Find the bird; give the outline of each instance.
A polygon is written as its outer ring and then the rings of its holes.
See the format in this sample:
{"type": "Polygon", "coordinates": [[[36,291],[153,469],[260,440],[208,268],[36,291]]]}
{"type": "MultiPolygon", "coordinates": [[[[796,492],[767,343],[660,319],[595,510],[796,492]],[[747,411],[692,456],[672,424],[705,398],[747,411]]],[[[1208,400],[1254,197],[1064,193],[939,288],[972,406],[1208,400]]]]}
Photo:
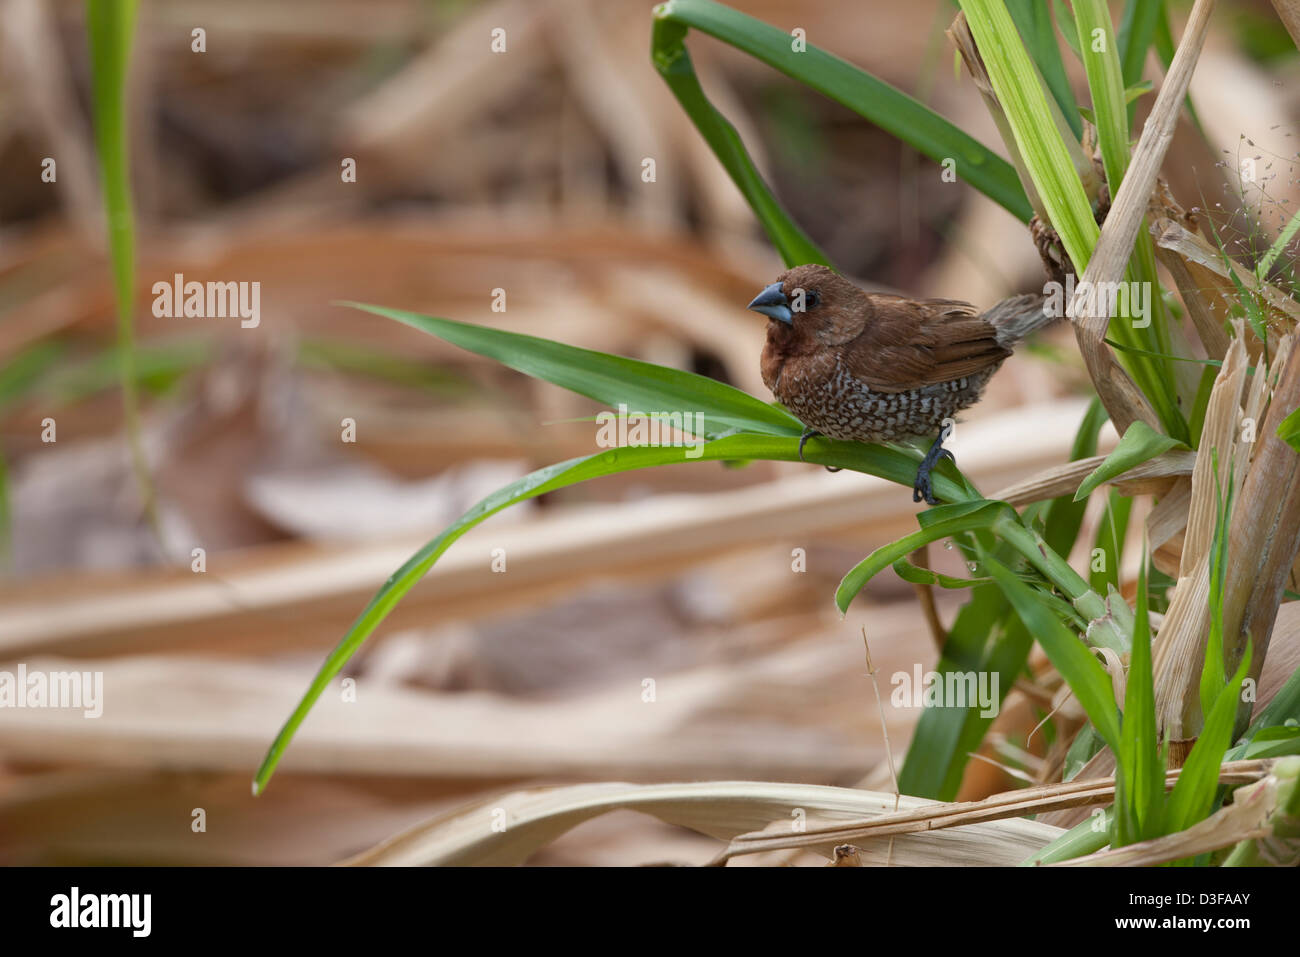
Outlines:
{"type": "Polygon", "coordinates": [[[747,308],[769,317],[760,375],[777,400],[806,427],[798,443],[801,461],[805,442],[816,436],[872,443],[934,441],[919,465],[913,488],[913,501],[936,505],[930,474],[942,457],[956,461],[942,443],[950,436],[956,413],[976,403],[993,374],[1026,335],[1057,318],[1045,308],[1045,296],[1032,294],[1012,297],[983,312],[967,302],[948,299],[920,299],[866,292],[823,264],[805,264],[788,269],[756,296],[747,308]]]}

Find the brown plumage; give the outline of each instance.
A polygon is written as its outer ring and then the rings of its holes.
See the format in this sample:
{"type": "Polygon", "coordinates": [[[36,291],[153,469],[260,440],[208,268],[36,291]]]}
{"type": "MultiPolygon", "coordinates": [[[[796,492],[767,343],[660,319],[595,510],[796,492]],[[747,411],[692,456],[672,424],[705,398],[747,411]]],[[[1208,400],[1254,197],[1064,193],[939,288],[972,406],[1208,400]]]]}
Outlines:
{"type": "Polygon", "coordinates": [[[929,467],[948,452],[941,448],[944,421],[977,401],[989,379],[1025,335],[1052,319],[1042,312],[1042,296],[1022,296],[1007,300],[982,314],[968,303],[939,299],[918,300],[865,292],[823,265],[801,265],[785,272],[749,305],[770,317],[761,363],[762,379],[780,401],[809,428],[804,440],[815,433],[838,439],[880,442],[939,436],[918,475],[916,494],[934,504],[928,481],[929,467]]]}

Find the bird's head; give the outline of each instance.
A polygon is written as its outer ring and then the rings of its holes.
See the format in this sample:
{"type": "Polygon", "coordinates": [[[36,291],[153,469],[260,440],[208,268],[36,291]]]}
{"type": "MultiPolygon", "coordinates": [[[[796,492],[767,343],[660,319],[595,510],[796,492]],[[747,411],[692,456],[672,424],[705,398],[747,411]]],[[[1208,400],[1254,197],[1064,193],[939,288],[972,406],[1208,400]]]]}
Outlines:
{"type": "Polygon", "coordinates": [[[817,264],[806,264],[787,270],[756,296],[747,308],[769,317],[768,342],[786,352],[798,351],[800,343],[812,348],[833,343],[844,318],[860,308],[859,300],[865,295],[849,281],[825,266],[817,264]]]}

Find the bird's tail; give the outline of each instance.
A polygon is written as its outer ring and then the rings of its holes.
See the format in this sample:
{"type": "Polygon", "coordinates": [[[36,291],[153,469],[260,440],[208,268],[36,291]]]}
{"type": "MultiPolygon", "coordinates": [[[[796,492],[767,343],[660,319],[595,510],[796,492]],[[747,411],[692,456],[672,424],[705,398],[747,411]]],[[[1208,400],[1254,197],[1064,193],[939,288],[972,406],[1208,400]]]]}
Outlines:
{"type": "Polygon", "coordinates": [[[1046,299],[1042,294],[1026,294],[1003,300],[983,313],[983,318],[995,328],[997,342],[1004,347],[1010,348],[1037,329],[1052,322],[1058,317],[1045,309],[1046,299]]]}

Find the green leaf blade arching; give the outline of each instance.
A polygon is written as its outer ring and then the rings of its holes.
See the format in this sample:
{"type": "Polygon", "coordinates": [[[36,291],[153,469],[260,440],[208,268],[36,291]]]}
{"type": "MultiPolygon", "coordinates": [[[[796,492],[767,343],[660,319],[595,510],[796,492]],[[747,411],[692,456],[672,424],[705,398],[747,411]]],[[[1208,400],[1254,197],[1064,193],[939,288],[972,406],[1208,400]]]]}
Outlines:
{"type": "Polygon", "coordinates": [[[1160,434],[1139,419],[1131,424],[1117,446],[1107,457],[1080,485],[1075,496],[1076,501],[1086,497],[1100,485],[1147,461],[1182,445],[1178,440],[1160,434]]]}
{"type": "Polygon", "coordinates": [[[704,376],[642,361],[588,350],[536,337],[405,311],[358,303],[344,304],[400,322],[471,352],[497,360],[508,367],[612,406],[626,404],[630,410],[642,413],[681,411],[702,414],[707,438],[738,429],[772,435],[799,435],[804,427],[793,416],[742,391],[704,376]]]}
{"type": "MultiPolygon", "coordinates": [[[[643,406],[646,413],[680,410],[705,414],[699,442],[673,446],[619,447],[538,470],[486,497],[409,559],[379,589],[317,671],[308,688],[271,745],[254,779],[255,794],[265,787],[298,728],[331,681],[392,610],[456,540],[485,519],[518,502],[577,483],[629,470],[696,461],[739,462],[754,460],[799,461],[800,423],[785,411],[707,377],[528,336],[382,307],[351,304],[362,310],[390,318],[541,379],[604,403],[643,406]]],[[[911,487],[920,453],[886,446],[822,439],[806,448],[802,460],[856,470],[911,487]]],[[[933,473],[934,491],[949,501],[961,502],[975,494],[960,473],[950,467],[933,473]]]]}
{"type": "MultiPolygon", "coordinates": [[[[742,164],[735,152],[737,143],[719,135],[716,112],[700,92],[684,48],[685,29],[695,29],[732,46],[847,107],[935,161],[955,160],[958,176],[1027,223],[1033,212],[1012,166],[987,147],[915,99],[844,60],[808,43],[796,53],[791,34],[711,0],[671,0],[656,6],[651,58],[734,179],[742,164]]],[[[748,198],[752,198],[747,186],[737,181],[748,198]]]]}
{"type": "MultiPolygon", "coordinates": [[[[319,668],[308,689],[273,742],[256,775],[253,788],[258,794],[266,785],[297,730],[327,686],[397,604],[455,542],[476,525],[513,504],[578,483],[626,471],[688,462],[764,460],[799,461],[797,437],[740,433],[721,437],[705,443],[696,458],[687,457],[688,448],[663,446],[614,448],[591,456],[573,459],[540,469],[487,496],[417,552],[383,584],[319,668]]],[[[814,454],[810,446],[804,458],[879,476],[909,487],[916,469],[916,459],[894,448],[836,441],[814,454]]],[[[934,477],[936,494],[957,497],[966,493],[963,486],[937,473],[934,477]]]]}
{"type": "Polygon", "coordinates": [[[919,531],[879,548],[847,573],[836,591],[836,603],[842,614],[846,612],[853,599],[876,574],[923,546],[938,540],[969,531],[992,528],[999,515],[1011,507],[1002,502],[986,500],[940,506],[928,511],[926,526],[919,531]]]}
{"type": "Polygon", "coordinates": [[[700,84],[684,42],[688,26],[659,13],[667,4],[657,8],[652,34],[652,62],[700,133],[743,196],[787,266],[809,263],[831,264],[826,255],[782,206],[760,174],[735,128],[709,101],[700,84]]]}

